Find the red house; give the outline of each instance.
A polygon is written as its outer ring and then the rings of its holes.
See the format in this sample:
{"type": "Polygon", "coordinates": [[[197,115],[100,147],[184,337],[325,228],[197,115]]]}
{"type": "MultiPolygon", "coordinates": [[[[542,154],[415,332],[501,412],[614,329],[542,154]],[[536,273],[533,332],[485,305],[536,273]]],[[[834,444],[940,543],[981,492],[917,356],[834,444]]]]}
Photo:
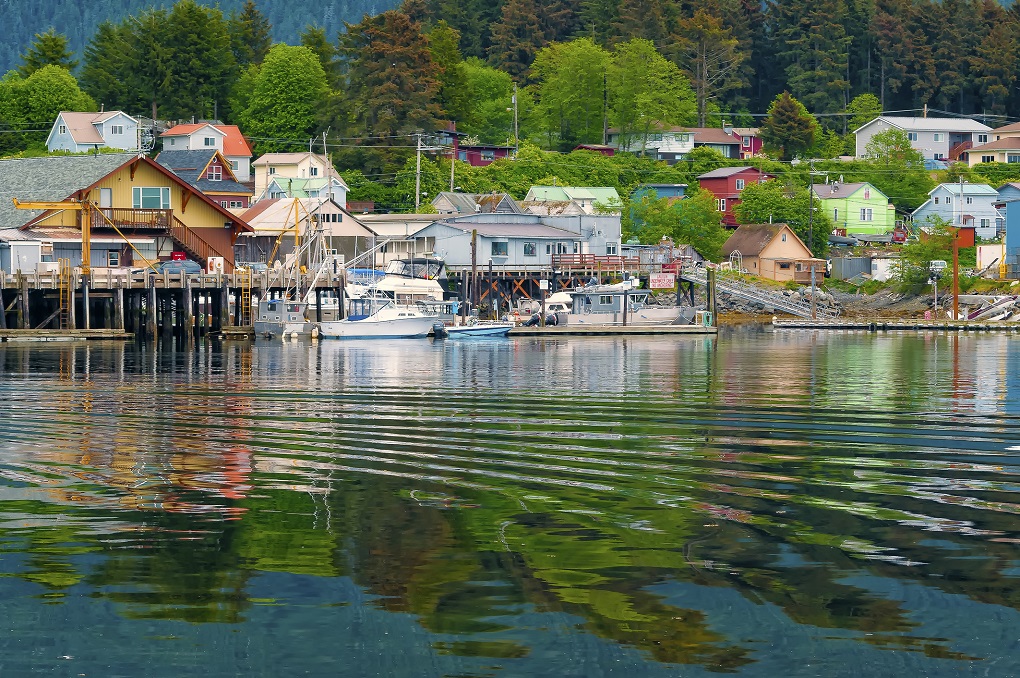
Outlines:
{"type": "Polygon", "coordinates": [[[744,159],[751,158],[761,153],[763,143],[760,137],[758,128],[729,128],[731,136],[740,141],[739,154],[739,158],[744,159]]]}
{"type": "Polygon", "coordinates": [[[765,181],[775,177],[753,167],[727,167],[711,171],[697,177],[701,188],[710,192],[715,196],[717,209],[723,214],[723,225],[734,229],[737,225],[733,210],[736,205],[740,203],[740,194],[746,185],[765,181]]]}
{"type": "Polygon", "coordinates": [[[615,152],[615,148],[612,146],[601,144],[580,144],[572,150],[587,150],[597,152],[608,157],[614,156],[615,152]]]}
{"type": "Polygon", "coordinates": [[[511,157],[515,150],[514,146],[480,144],[474,145],[469,145],[458,143],[456,145],[457,159],[468,163],[473,166],[485,166],[496,160],[511,157]]]}

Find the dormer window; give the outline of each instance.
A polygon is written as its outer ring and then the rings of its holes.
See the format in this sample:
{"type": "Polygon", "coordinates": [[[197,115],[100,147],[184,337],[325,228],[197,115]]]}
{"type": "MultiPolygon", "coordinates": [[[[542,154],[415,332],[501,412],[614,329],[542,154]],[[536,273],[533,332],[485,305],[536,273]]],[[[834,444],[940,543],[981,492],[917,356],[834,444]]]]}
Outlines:
{"type": "Polygon", "coordinates": [[[222,167],[218,165],[214,165],[209,168],[208,179],[212,181],[222,181],[222,167]]]}

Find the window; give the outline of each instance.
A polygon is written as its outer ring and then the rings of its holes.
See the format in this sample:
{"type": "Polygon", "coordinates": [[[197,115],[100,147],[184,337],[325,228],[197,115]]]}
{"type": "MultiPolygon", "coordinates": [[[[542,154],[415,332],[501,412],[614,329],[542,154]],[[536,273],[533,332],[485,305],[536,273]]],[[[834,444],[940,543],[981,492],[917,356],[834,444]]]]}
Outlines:
{"type": "Polygon", "coordinates": [[[107,267],[116,267],[120,266],[120,252],[111,250],[107,252],[107,267]]]}
{"type": "Polygon", "coordinates": [[[716,210],[720,212],[725,212],[726,208],[726,199],[716,199],[716,210]]]}
{"type": "Polygon", "coordinates": [[[111,128],[111,135],[124,135],[124,129],[123,125],[112,125],[111,128]]]}
{"type": "Polygon", "coordinates": [[[988,135],[986,134],[979,134],[978,136],[977,134],[977,139],[978,143],[987,143],[988,139],[988,135]]]}
{"type": "Polygon", "coordinates": [[[132,187],[132,200],[134,209],[170,209],[170,187],[132,187]]]}
{"type": "Polygon", "coordinates": [[[599,305],[605,306],[612,305],[613,301],[612,295],[599,295],[599,305]]]}
{"type": "Polygon", "coordinates": [[[229,201],[223,200],[224,201],[220,201],[220,203],[223,208],[227,208],[229,203],[229,201]]]}
{"type": "Polygon", "coordinates": [[[870,195],[870,190],[869,188],[865,188],[864,193],[864,199],[866,200],[870,200],[871,196],[870,195]]]}
{"type": "Polygon", "coordinates": [[[315,177],[319,175],[319,168],[313,166],[312,168],[311,166],[309,172],[310,176],[315,177]]]}
{"type": "Polygon", "coordinates": [[[971,205],[969,204],[973,204],[973,198],[971,197],[966,197],[966,204],[971,205]]]}
{"type": "Polygon", "coordinates": [[[211,137],[204,137],[203,139],[203,143],[205,147],[213,147],[216,145],[215,142],[215,138],[211,137]]]}
{"type": "Polygon", "coordinates": [[[917,141],[918,136],[916,132],[908,132],[907,134],[909,142],[910,141],[917,141]]]}
{"type": "Polygon", "coordinates": [[[980,221],[980,227],[983,228],[989,228],[990,226],[990,220],[986,218],[982,218],[980,221]]]}
{"type": "Polygon", "coordinates": [[[735,182],[735,186],[736,190],[740,191],[744,189],[745,185],[745,180],[743,179],[736,179],[735,182]]]}
{"type": "Polygon", "coordinates": [[[556,242],[556,254],[565,254],[569,253],[570,243],[564,242],[556,242]]]}
{"type": "Polygon", "coordinates": [[[747,136],[742,136],[741,140],[742,142],[742,146],[746,148],[751,146],[751,137],[747,136]]]}
{"type": "Polygon", "coordinates": [[[275,175],[277,172],[277,168],[271,166],[271,167],[268,168],[268,174],[271,175],[275,175]]]}
{"type": "Polygon", "coordinates": [[[504,257],[508,256],[508,242],[503,242],[495,241],[491,243],[491,255],[495,257],[504,257]]]}
{"type": "Polygon", "coordinates": [[[950,204],[952,203],[952,197],[950,196],[946,196],[944,200],[945,204],[949,205],[950,204]]]}
{"type": "Polygon", "coordinates": [[[579,241],[575,241],[574,243],[573,241],[573,254],[580,254],[581,252],[581,244],[579,241]]]}
{"type": "Polygon", "coordinates": [[[1007,163],[1020,163],[1020,155],[1008,154],[1007,157],[1007,163]]]}
{"type": "Polygon", "coordinates": [[[992,154],[987,156],[981,156],[981,160],[980,162],[984,163],[988,163],[995,162],[995,158],[992,154]]]}
{"type": "Polygon", "coordinates": [[[552,253],[552,245],[551,243],[547,243],[545,247],[545,254],[548,255],[552,253]]]}
{"type": "Polygon", "coordinates": [[[790,269],[790,263],[788,262],[780,262],[779,264],[779,268],[783,270],[787,270],[790,269]]]}
{"type": "Polygon", "coordinates": [[[495,152],[492,150],[482,150],[480,153],[480,157],[482,161],[490,161],[490,162],[495,160],[495,152]]]}
{"type": "Polygon", "coordinates": [[[860,221],[864,222],[868,222],[873,221],[873,208],[860,208],[860,221]]]}
{"type": "Polygon", "coordinates": [[[233,161],[229,161],[231,168],[233,171],[237,171],[239,168],[239,161],[235,161],[231,160],[233,161]]]}
{"type": "Polygon", "coordinates": [[[838,222],[839,216],[839,212],[838,208],[834,208],[833,213],[833,220],[838,222]]]}
{"type": "Polygon", "coordinates": [[[212,181],[222,181],[222,167],[218,165],[212,165],[209,169],[207,176],[208,179],[212,181]]]}
{"type": "Polygon", "coordinates": [[[533,257],[537,256],[537,250],[536,243],[530,242],[525,242],[523,246],[523,253],[525,257],[533,257]]]}
{"type": "Polygon", "coordinates": [[[933,159],[938,160],[943,160],[945,156],[944,155],[943,153],[934,153],[933,155],[933,159]]]}
{"type": "Polygon", "coordinates": [[[606,255],[618,255],[618,246],[616,242],[606,242],[606,255]]]}
{"type": "Polygon", "coordinates": [[[458,160],[463,161],[467,161],[467,155],[466,151],[458,151],[458,160]]]}
{"type": "Polygon", "coordinates": [[[782,233],[781,236],[781,240],[782,242],[786,242],[787,240],[787,235],[786,233],[782,233]]]}
{"type": "Polygon", "coordinates": [[[937,143],[946,141],[945,140],[945,134],[943,133],[933,133],[933,141],[937,143]]]}
{"type": "Polygon", "coordinates": [[[40,245],[40,253],[41,261],[46,262],[53,262],[53,242],[42,242],[40,245]]]}
{"type": "Polygon", "coordinates": [[[67,133],[67,129],[65,125],[60,125],[59,128],[59,134],[65,134],[67,133]]]}

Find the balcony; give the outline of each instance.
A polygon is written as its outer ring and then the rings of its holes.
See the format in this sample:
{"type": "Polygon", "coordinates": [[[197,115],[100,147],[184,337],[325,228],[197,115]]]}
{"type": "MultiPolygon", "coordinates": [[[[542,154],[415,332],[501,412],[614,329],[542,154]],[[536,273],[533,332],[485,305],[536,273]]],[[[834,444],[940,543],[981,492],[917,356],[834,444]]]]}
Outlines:
{"type": "Polygon", "coordinates": [[[102,208],[101,211],[105,219],[94,220],[93,227],[101,229],[105,227],[109,227],[111,223],[121,230],[155,230],[166,232],[170,227],[173,221],[172,209],[137,209],[115,208],[102,208]]]}

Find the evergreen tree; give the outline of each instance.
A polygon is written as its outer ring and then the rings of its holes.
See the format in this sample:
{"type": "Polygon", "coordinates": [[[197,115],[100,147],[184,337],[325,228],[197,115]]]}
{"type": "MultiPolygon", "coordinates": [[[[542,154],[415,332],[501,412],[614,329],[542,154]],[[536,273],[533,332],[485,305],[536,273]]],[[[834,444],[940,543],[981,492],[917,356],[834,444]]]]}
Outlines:
{"type": "Polygon", "coordinates": [[[620,0],[582,0],[579,19],[578,35],[589,37],[599,45],[605,46],[611,41],[613,28],[618,19],[620,0]]]}
{"type": "Polygon", "coordinates": [[[108,21],[100,24],[85,50],[80,82],[82,87],[99,104],[110,110],[129,108],[129,102],[132,98],[129,92],[130,67],[130,32],[125,24],[114,24],[108,21]]]}
{"type": "Polygon", "coordinates": [[[502,17],[492,28],[492,45],[489,50],[489,57],[492,64],[506,71],[519,82],[523,81],[524,75],[531,65],[538,50],[547,44],[544,33],[538,17],[538,6],[535,0],[507,0],[503,6],[502,17]]]}
{"type": "Polygon", "coordinates": [[[431,56],[438,69],[439,88],[438,93],[438,102],[447,117],[454,121],[466,120],[470,114],[471,105],[463,62],[459,49],[459,34],[441,19],[428,33],[428,45],[431,56]]]}
{"type": "Polygon", "coordinates": [[[612,28],[615,43],[633,38],[640,38],[652,41],[658,47],[664,46],[670,35],[675,32],[676,7],[666,0],[620,0],[617,17],[612,28]]]}
{"type": "Polygon", "coordinates": [[[546,43],[566,40],[573,36],[578,30],[580,17],[574,0],[537,0],[541,28],[546,43]]]}
{"type": "Polygon", "coordinates": [[[729,91],[738,89],[744,84],[740,67],[745,56],[739,49],[739,44],[728,29],[724,28],[720,19],[709,14],[703,10],[698,10],[692,18],[680,20],[673,48],[678,62],[690,80],[696,99],[699,126],[705,127],[709,104],[719,99],[729,91]]]}
{"type": "MultiPolygon", "coordinates": [[[[439,72],[420,30],[420,26],[400,12],[390,11],[373,17],[367,17],[359,24],[347,26],[346,33],[341,36],[340,52],[348,64],[347,79],[347,95],[352,106],[353,134],[374,138],[371,142],[377,146],[407,146],[412,134],[419,131],[431,132],[437,130],[442,112],[437,103],[439,72]]],[[[369,169],[394,168],[394,164],[403,164],[397,154],[375,149],[364,159],[369,169]]]]}
{"type": "Polygon", "coordinates": [[[1000,5],[994,1],[982,0],[983,18],[987,32],[985,40],[980,42],[971,60],[971,64],[982,110],[991,113],[1001,115],[1006,114],[1010,97],[1017,79],[1017,71],[1020,67],[1017,44],[1018,32],[1016,26],[1010,23],[1000,5]]]}
{"type": "Polygon", "coordinates": [[[231,41],[227,24],[220,10],[199,5],[193,0],[178,0],[168,15],[169,22],[163,29],[164,44],[170,55],[170,74],[169,87],[161,94],[164,99],[164,114],[170,117],[183,118],[193,116],[197,118],[218,118],[219,107],[226,107],[231,87],[238,73],[231,48],[231,41]]]}
{"type": "Polygon", "coordinates": [[[170,18],[165,9],[149,9],[137,16],[127,18],[128,51],[125,59],[123,77],[128,92],[123,105],[128,110],[149,107],[151,117],[157,120],[161,106],[170,99],[174,53],[165,42],[165,30],[170,18]]]}
{"type": "Polygon", "coordinates": [[[279,44],[272,47],[251,81],[253,86],[246,109],[240,112],[238,118],[247,135],[254,140],[257,154],[304,148],[315,129],[318,110],[329,93],[327,78],[316,55],[306,47],[279,44]]]}
{"type": "Polygon", "coordinates": [[[878,62],[878,95],[882,109],[886,109],[886,97],[898,92],[906,80],[908,59],[907,54],[910,43],[905,24],[907,17],[909,0],[878,0],[873,28],[873,41],[878,62]]]}
{"type": "Polygon", "coordinates": [[[847,102],[849,89],[847,52],[850,42],[843,24],[847,14],[845,0],[787,0],[777,6],[777,40],[781,44],[779,56],[785,71],[790,92],[816,113],[842,112],[847,102]]]}
{"type": "Polygon", "coordinates": [[[940,3],[933,3],[929,9],[926,33],[930,38],[933,49],[935,71],[938,75],[938,87],[935,97],[936,103],[943,108],[963,113],[966,109],[968,98],[972,95],[973,82],[969,56],[975,52],[978,42],[985,36],[976,34],[977,19],[970,4],[964,0],[945,0],[940,3]]]}
{"type": "Polygon", "coordinates": [[[50,64],[60,66],[69,71],[75,70],[79,62],[73,59],[73,53],[68,48],[68,39],[62,34],[57,34],[52,26],[46,32],[36,34],[31,46],[21,57],[23,63],[18,69],[19,74],[27,78],[44,66],[50,64]]]}
{"type": "Polygon", "coordinates": [[[785,91],[774,100],[761,127],[760,133],[766,147],[778,152],[781,160],[790,160],[813,146],[818,124],[801,103],[785,91]]]}
{"type": "Polygon", "coordinates": [[[246,0],[240,13],[231,13],[228,27],[233,55],[238,68],[242,70],[253,64],[261,64],[272,44],[271,33],[272,27],[269,21],[265,16],[256,6],[254,0],[246,0]]]}

